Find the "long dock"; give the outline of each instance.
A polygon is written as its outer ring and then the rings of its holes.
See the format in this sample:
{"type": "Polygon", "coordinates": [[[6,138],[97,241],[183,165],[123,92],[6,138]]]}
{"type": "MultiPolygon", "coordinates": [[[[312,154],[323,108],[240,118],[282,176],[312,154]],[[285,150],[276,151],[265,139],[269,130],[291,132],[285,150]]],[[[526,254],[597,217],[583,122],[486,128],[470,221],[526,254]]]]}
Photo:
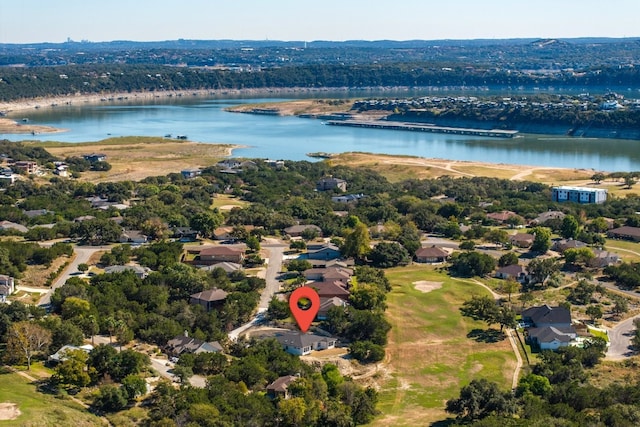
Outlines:
{"type": "Polygon", "coordinates": [[[465,128],[438,126],[431,124],[410,123],[390,121],[374,121],[352,120],[330,120],[323,123],[329,125],[381,129],[412,131],[449,134],[466,135],[490,137],[505,138],[512,138],[519,132],[516,130],[503,130],[495,129],[489,130],[469,128],[465,128]]]}

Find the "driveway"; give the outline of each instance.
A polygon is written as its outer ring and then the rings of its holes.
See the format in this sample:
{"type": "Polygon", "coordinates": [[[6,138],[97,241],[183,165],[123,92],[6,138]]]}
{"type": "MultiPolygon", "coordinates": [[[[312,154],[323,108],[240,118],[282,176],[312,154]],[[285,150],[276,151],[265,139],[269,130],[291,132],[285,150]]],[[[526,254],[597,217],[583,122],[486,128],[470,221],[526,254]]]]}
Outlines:
{"type": "Polygon", "coordinates": [[[51,287],[48,292],[42,295],[37,305],[44,306],[49,306],[52,293],[58,288],[64,285],[71,276],[78,271],[78,264],[87,263],[88,261],[94,253],[110,248],[110,246],[80,246],[74,245],[73,249],[74,251],[74,257],[57,279],[53,282],[51,287]]]}
{"type": "Polygon", "coordinates": [[[625,320],[616,325],[615,327],[609,330],[609,335],[610,345],[606,353],[606,359],[611,360],[621,360],[638,354],[631,348],[631,340],[634,335],[635,327],[633,323],[634,319],[640,318],[640,315],[633,317],[625,320]]]}
{"type": "Polygon", "coordinates": [[[282,268],[284,250],[288,248],[288,246],[275,239],[267,239],[266,243],[261,247],[269,252],[268,264],[265,275],[266,286],[264,290],[262,291],[257,314],[248,322],[229,332],[229,339],[233,341],[237,340],[238,336],[253,326],[259,324],[262,320],[272,298],[280,289],[280,283],[278,279],[282,268]]]}

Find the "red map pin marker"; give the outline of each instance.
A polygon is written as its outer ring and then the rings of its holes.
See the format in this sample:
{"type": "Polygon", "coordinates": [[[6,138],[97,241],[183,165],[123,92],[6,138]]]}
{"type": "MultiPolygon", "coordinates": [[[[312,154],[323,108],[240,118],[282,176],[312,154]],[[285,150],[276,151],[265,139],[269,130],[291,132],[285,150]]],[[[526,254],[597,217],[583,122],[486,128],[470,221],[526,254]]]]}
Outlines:
{"type": "Polygon", "coordinates": [[[289,307],[300,329],[303,333],[307,332],[320,307],[320,299],[318,294],[313,288],[306,286],[302,286],[292,292],[289,298],[289,307]],[[305,304],[307,301],[299,301],[306,298],[310,304],[305,304]]]}

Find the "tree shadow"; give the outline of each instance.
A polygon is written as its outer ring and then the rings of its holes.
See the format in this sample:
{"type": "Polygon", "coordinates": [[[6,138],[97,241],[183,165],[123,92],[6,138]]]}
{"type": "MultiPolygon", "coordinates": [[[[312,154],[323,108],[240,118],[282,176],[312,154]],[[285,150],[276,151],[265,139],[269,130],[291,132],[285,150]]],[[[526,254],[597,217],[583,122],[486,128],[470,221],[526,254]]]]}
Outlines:
{"type": "Polygon", "coordinates": [[[499,342],[505,339],[506,335],[502,332],[498,330],[490,328],[486,330],[477,328],[472,330],[467,334],[467,338],[473,339],[477,342],[490,343],[494,343],[499,342]]]}
{"type": "Polygon", "coordinates": [[[448,419],[436,421],[428,425],[431,427],[448,427],[456,424],[456,419],[454,418],[446,418],[448,419]]]}

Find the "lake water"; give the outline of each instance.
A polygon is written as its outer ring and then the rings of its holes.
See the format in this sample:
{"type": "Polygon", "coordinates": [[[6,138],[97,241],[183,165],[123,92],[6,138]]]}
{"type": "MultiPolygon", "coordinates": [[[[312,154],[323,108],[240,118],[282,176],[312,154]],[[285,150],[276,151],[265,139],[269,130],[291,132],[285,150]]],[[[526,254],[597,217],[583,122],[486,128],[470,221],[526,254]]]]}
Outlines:
{"type": "Polygon", "coordinates": [[[207,143],[222,143],[242,145],[248,147],[234,150],[234,156],[242,157],[299,160],[312,160],[305,154],[319,151],[335,153],[353,151],[418,156],[432,158],[541,166],[580,168],[607,171],[640,171],[640,141],[593,139],[577,139],[560,136],[525,135],[512,139],[487,138],[388,130],[365,129],[324,125],[318,120],[289,117],[244,114],[225,112],[224,108],[238,104],[285,100],[276,98],[246,99],[210,99],[190,96],[177,98],[164,98],[142,105],[124,102],[106,102],[95,105],[62,106],[19,113],[14,119],[29,117],[30,123],[54,126],[69,130],[63,133],[31,136],[0,134],[0,139],[76,142],[98,141],[109,137],[138,135],[142,136],[187,135],[189,140],[207,143]]]}

